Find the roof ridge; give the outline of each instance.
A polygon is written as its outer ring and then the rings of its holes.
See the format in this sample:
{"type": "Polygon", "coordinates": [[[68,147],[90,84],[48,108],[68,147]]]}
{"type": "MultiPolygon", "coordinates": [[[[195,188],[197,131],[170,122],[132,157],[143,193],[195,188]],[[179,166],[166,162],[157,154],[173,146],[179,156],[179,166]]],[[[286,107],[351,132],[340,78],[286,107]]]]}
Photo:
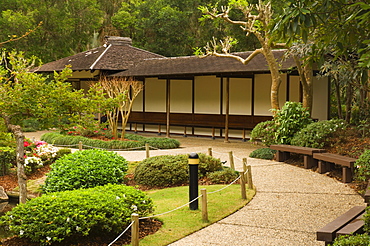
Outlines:
{"type": "Polygon", "coordinates": [[[98,62],[104,55],[112,45],[113,44],[109,44],[109,45],[102,53],[101,55],[100,53],[100,55],[90,67],[90,70],[93,70],[94,67],[98,62]]]}

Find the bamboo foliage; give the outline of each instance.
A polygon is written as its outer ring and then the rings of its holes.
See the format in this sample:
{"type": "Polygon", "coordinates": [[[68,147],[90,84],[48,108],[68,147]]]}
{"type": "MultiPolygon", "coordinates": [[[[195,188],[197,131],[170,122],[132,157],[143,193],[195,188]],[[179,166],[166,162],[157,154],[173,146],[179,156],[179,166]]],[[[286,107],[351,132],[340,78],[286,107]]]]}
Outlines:
{"type": "Polygon", "coordinates": [[[125,139],[124,138],[126,125],[131,112],[134,100],[143,89],[143,85],[140,81],[136,81],[132,79],[128,78],[111,78],[103,77],[97,82],[102,88],[105,92],[108,98],[112,104],[106,110],[107,121],[114,137],[114,138],[118,138],[118,127],[119,121],[121,118],[122,130],[121,140],[125,139]]]}

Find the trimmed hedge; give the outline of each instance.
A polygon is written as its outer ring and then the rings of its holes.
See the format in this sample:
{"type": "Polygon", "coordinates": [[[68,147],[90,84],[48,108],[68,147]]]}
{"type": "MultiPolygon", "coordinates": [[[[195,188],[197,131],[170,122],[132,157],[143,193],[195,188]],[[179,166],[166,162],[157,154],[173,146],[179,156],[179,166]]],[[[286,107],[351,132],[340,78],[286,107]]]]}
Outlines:
{"type": "Polygon", "coordinates": [[[276,150],[273,150],[269,148],[259,148],[261,149],[257,149],[250,153],[249,157],[253,158],[257,158],[262,159],[271,160],[273,159],[276,152],[276,150]]]}
{"type": "Polygon", "coordinates": [[[174,139],[166,138],[145,137],[133,134],[126,134],[125,138],[132,141],[123,141],[117,140],[105,141],[97,139],[92,139],[81,136],[64,135],[59,133],[53,132],[49,132],[51,133],[46,133],[41,136],[41,140],[52,144],[62,146],[73,145],[78,146],[79,142],[81,142],[86,146],[98,148],[120,150],[125,150],[134,148],[137,149],[145,149],[145,144],[148,143],[152,147],[160,149],[167,149],[178,148],[180,145],[179,141],[174,139]]]}
{"type": "MultiPolygon", "coordinates": [[[[139,163],[135,171],[134,178],[137,183],[151,187],[159,186],[160,187],[166,187],[170,186],[187,184],[189,177],[188,173],[189,169],[188,164],[188,155],[183,154],[174,156],[170,155],[156,156],[148,158],[139,163]]],[[[200,162],[198,167],[199,177],[203,177],[210,173],[215,171],[222,170],[222,164],[220,160],[210,156],[203,154],[199,154],[199,160],[200,162]]]]}
{"type": "Polygon", "coordinates": [[[20,204],[7,213],[0,220],[2,225],[9,226],[11,232],[20,237],[28,238],[43,245],[49,245],[54,242],[60,242],[68,237],[77,235],[101,234],[105,232],[112,232],[119,233],[130,224],[132,213],[137,213],[140,217],[148,215],[153,212],[153,201],[141,191],[129,186],[108,184],[108,185],[87,189],[59,192],[45,195],[33,199],[24,204],[20,204]]]}
{"type": "Polygon", "coordinates": [[[75,153],[65,155],[51,165],[51,170],[47,175],[45,183],[42,187],[43,191],[46,193],[84,188],[91,188],[96,186],[105,185],[109,183],[114,184],[119,184],[123,182],[128,168],[128,161],[123,157],[114,152],[104,150],[94,149],[92,150],[88,150],[73,152],[75,153]]]}

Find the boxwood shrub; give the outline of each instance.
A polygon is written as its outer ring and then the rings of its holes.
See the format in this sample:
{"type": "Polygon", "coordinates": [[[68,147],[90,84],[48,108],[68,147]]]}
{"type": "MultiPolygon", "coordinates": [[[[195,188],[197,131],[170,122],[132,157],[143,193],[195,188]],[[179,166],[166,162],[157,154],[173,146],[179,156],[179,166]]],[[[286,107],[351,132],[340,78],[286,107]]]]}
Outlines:
{"type": "Polygon", "coordinates": [[[346,129],[347,125],[344,120],[334,119],[332,120],[325,120],[312,123],[308,125],[304,128],[295,134],[291,142],[292,145],[315,148],[323,148],[327,142],[328,139],[330,139],[329,137],[334,135],[341,131],[346,129]]]}
{"type": "Polygon", "coordinates": [[[84,147],[89,148],[93,147],[106,149],[117,150],[125,150],[134,148],[137,149],[145,149],[145,144],[148,143],[152,147],[160,149],[165,149],[178,148],[180,145],[179,141],[174,139],[168,138],[148,138],[141,136],[133,134],[126,134],[124,138],[128,139],[124,141],[116,140],[106,141],[95,139],[87,138],[82,136],[64,135],[59,133],[53,132],[49,132],[51,133],[46,133],[41,136],[41,140],[50,143],[54,145],[65,146],[73,145],[78,146],[79,142],[83,143],[84,147]]]}
{"type": "Polygon", "coordinates": [[[231,168],[227,167],[223,167],[221,170],[215,171],[208,174],[207,176],[212,184],[228,184],[232,182],[239,177],[239,172],[234,170],[231,168]]]}
{"type": "Polygon", "coordinates": [[[271,160],[273,159],[276,152],[276,150],[273,150],[269,148],[259,148],[261,149],[257,149],[250,153],[249,157],[253,158],[257,158],[262,159],[271,160]]]}
{"type": "Polygon", "coordinates": [[[123,182],[128,168],[128,161],[117,153],[104,150],[95,149],[89,150],[79,151],[69,154],[63,156],[51,165],[51,170],[47,175],[46,181],[42,188],[45,193],[77,189],[82,188],[90,188],[110,183],[115,184],[119,184],[123,182]]]}
{"type": "MultiPolygon", "coordinates": [[[[139,163],[135,171],[134,176],[135,181],[139,184],[144,185],[151,187],[164,187],[180,185],[187,184],[189,179],[188,172],[189,167],[188,164],[188,155],[181,154],[183,155],[174,155],[176,156],[169,155],[157,156],[148,158],[139,163]]],[[[220,160],[210,156],[203,154],[199,154],[199,160],[200,162],[198,167],[199,177],[204,177],[209,173],[222,169],[222,164],[220,160]]]]}
{"type": "Polygon", "coordinates": [[[43,245],[48,245],[54,242],[59,242],[70,236],[82,236],[101,234],[105,232],[112,232],[119,233],[130,224],[132,213],[137,213],[141,217],[153,212],[153,201],[141,191],[129,186],[108,184],[108,185],[87,189],[82,189],[71,191],[58,192],[44,195],[33,199],[24,204],[20,204],[4,215],[1,219],[1,224],[9,227],[12,233],[21,237],[28,238],[43,245]]]}
{"type": "Polygon", "coordinates": [[[16,164],[15,163],[16,159],[16,155],[15,148],[9,147],[0,147],[0,175],[6,175],[8,172],[10,167],[11,167],[16,164]]]}

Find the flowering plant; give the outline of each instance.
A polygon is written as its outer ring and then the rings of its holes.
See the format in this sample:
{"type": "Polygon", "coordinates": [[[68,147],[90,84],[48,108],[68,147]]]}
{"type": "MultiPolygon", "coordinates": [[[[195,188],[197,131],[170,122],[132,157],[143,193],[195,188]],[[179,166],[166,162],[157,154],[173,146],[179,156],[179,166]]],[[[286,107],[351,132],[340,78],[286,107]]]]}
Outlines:
{"type": "Polygon", "coordinates": [[[36,156],[27,156],[25,159],[24,165],[26,174],[30,174],[35,170],[43,166],[43,162],[42,162],[41,158],[40,158],[36,156]]]}

